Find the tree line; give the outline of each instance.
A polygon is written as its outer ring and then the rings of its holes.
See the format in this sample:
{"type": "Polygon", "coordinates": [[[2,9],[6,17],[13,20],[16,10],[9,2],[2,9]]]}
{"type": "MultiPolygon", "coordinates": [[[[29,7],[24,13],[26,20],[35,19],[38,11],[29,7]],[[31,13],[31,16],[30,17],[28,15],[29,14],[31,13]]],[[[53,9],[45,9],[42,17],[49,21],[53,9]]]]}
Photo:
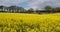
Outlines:
{"type": "Polygon", "coordinates": [[[53,13],[60,12],[60,7],[56,7],[54,8],[48,5],[44,7],[44,10],[38,10],[40,9],[33,10],[35,9],[31,8],[27,10],[25,8],[16,6],[10,6],[8,7],[4,6],[0,6],[0,12],[6,12],[17,13],[40,13],[38,14],[43,13],[53,13]]]}

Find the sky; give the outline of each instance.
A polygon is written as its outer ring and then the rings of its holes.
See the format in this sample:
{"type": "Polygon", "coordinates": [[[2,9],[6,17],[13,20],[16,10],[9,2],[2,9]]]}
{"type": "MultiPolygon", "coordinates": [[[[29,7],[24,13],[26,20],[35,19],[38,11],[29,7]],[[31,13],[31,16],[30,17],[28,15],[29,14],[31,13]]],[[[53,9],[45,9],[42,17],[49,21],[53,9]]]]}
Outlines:
{"type": "Polygon", "coordinates": [[[42,9],[47,5],[49,5],[53,7],[60,7],[60,0],[0,0],[0,5],[9,6],[14,5],[24,7],[26,9],[32,8],[35,9],[42,9]]]}

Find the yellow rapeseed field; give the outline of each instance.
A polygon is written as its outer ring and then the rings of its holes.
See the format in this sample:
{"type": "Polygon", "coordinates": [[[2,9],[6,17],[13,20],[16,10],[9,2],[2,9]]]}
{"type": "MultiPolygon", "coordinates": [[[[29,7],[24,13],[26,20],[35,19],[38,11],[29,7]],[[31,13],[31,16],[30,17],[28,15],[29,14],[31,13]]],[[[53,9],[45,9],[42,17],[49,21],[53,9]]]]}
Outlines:
{"type": "Polygon", "coordinates": [[[21,13],[0,13],[0,32],[60,32],[60,13],[47,14],[33,14],[21,13]]]}

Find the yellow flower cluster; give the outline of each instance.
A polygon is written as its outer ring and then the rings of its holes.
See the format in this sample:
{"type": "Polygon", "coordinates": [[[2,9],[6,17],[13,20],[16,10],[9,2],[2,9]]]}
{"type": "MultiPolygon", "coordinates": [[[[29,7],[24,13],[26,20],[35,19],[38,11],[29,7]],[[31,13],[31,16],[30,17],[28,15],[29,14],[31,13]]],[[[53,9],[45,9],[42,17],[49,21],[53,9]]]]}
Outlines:
{"type": "Polygon", "coordinates": [[[0,13],[0,32],[60,32],[60,13],[50,14],[30,14],[24,13],[26,14],[22,13],[0,13]]]}

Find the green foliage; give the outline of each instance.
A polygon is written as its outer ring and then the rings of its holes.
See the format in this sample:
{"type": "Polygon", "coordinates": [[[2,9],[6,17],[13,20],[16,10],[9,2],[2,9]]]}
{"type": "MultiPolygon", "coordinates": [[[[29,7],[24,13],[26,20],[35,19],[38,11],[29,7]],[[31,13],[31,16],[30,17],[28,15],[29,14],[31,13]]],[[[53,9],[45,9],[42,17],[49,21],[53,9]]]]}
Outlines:
{"type": "Polygon", "coordinates": [[[44,12],[43,10],[38,10],[40,9],[35,10],[32,8],[31,8],[27,10],[22,7],[14,6],[7,7],[5,6],[0,6],[0,12],[5,12],[16,13],[39,13],[37,14],[46,13],[53,13],[60,12],[60,7],[58,7],[54,8],[48,5],[47,4],[44,8],[44,12]],[[7,10],[7,11],[6,12],[6,10],[7,10]]]}
{"type": "MultiPolygon", "coordinates": [[[[4,24],[2,23],[2,24],[0,24],[0,30],[1,32],[28,32],[33,30],[37,32],[60,32],[60,29],[59,28],[60,28],[60,25],[58,23],[47,23],[49,25],[45,26],[45,25],[43,26],[43,25],[45,22],[41,22],[41,23],[35,23],[34,25],[32,22],[31,24],[25,23],[23,20],[20,20],[20,23],[17,24],[17,23],[14,24],[14,22],[16,22],[16,20],[13,19],[10,20],[13,21],[13,23],[11,23],[9,24],[9,23],[8,24],[4,24]],[[42,23],[44,23],[42,24],[42,23]],[[42,26],[41,25],[42,25],[42,26]]],[[[48,20],[45,20],[45,21],[48,21],[48,20]]]]}
{"type": "Polygon", "coordinates": [[[33,13],[34,12],[33,8],[29,8],[31,9],[28,9],[28,13],[33,13]]]}

